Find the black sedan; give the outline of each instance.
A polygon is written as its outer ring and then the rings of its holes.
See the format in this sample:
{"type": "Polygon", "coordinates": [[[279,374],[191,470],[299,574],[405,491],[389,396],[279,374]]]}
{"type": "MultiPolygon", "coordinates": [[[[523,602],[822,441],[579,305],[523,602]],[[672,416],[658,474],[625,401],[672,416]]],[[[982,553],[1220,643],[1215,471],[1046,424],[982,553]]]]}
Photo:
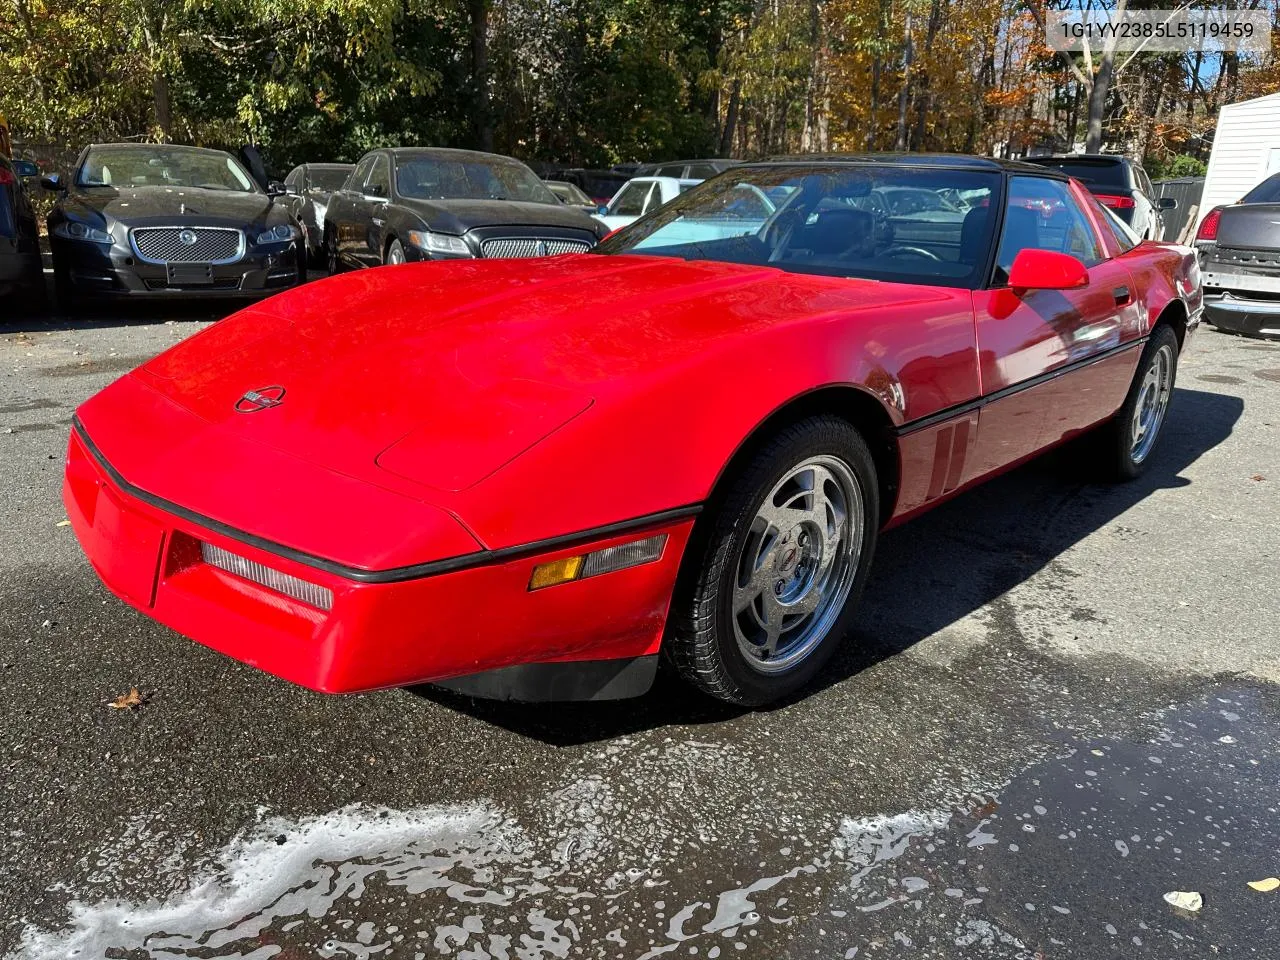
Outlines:
{"type": "Polygon", "coordinates": [[[325,217],[325,241],[331,273],[343,268],[432,259],[527,257],[586,251],[608,230],[585,212],[563,205],[527,166],[513,159],[486,153],[445,149],[397,148],[376,150],[363,157],[341,190],[332,196],[325,217]]]}
{"type": "Polygon", "coordinates": [[[38,243],[37,223],[22,176],[21,161],[12,162],[0,155],[0,306],[0,322],[40,308],[44,300],[44,278],[38,243]]]}
{"type": "Polygon", "coordinates": [[[1202,220],[1197,231],[1196,246],[1199,251],[1204,290],[1205,320],[1220,329],[1254,336],[1280,338],[1280,172],[1264,180],[1247,193],[1238,203],[1214,208],[1202,220]]]}
{"type": "Polygon", "coordinates": [[[279,199],[285,192],[278,184],[265,192],[237,160],[224,151],[173,145],[111,144],[90,146],[83,151],[68,183],[57,175],[44,178],[45,188],[62,193],[48,221],[57,290],[64,305],[72,305],[85,296],[259,298],[305,280],[301,228],[279,199]]]}
{"type": "Polygon", "coordinates": [[[333,193],[341,189],[354,168],[353,164],[333,163],[307,163],[296,166],[283,181],[288,196],[283,200],[303,229],[308,257],[314,262],[318,262],[324,258],[323,227],[328,203],[333,193]]]}

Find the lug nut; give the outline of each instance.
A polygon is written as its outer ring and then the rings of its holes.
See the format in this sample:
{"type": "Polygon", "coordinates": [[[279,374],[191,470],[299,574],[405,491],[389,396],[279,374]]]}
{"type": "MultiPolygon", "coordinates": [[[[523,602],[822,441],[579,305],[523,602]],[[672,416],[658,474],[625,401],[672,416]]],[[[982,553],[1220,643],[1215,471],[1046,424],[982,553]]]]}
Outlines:
{"type": "Polygon", "coordinates": [[[775,582],[774,589],[775,595],[781,595],[784,589],[785,585],[784,581],[779,580],[775,582]]]}

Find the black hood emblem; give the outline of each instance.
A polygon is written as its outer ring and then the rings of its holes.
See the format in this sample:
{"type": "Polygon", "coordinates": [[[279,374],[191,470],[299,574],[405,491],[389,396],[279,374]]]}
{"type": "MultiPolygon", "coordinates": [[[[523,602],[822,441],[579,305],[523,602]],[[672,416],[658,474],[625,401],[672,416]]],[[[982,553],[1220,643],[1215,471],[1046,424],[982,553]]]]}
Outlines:
{"type": "Polygon", "coordinates": [[[246,391],[244,395],[236,401],[234,408],[238,413],[252,413],[280,405],[286,392],[282,386],[268,386],[252,390],[246,391]]]}

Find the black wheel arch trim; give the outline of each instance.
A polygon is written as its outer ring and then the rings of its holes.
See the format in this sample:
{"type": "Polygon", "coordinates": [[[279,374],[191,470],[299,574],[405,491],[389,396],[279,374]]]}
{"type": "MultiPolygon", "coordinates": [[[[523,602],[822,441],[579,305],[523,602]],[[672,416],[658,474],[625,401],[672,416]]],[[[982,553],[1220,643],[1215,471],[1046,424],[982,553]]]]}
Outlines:
{"type": "Polygon", "coordinates": [[[73,430],[100,468],[125,492],[160,510],[227,538],[294,562],[359,583],[372,584],[397,583],[530,557],[694,517],[702,510],[702,503],[689,504],[587,529],[514,546],[495,549],[482,548],[474,552],[413,565],[373,570],[343,564],[254,535],[194,511],[142,489],[128,481],[106,458],[90,437],[78,417],[73,417],[73,430]]]}

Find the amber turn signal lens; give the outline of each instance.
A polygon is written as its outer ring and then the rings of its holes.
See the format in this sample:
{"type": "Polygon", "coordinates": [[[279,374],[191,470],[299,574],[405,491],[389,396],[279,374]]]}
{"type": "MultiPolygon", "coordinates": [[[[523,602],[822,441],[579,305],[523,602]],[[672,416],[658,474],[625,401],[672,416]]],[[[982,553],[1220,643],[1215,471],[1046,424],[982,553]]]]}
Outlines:
{"type": "Polygon", "coordinates": [[[584,557],[579,555],[539,564],[534,567],[529,583],[528,590],[535,590],[571,581],[577,577],[583,564],[584,557]]]}

